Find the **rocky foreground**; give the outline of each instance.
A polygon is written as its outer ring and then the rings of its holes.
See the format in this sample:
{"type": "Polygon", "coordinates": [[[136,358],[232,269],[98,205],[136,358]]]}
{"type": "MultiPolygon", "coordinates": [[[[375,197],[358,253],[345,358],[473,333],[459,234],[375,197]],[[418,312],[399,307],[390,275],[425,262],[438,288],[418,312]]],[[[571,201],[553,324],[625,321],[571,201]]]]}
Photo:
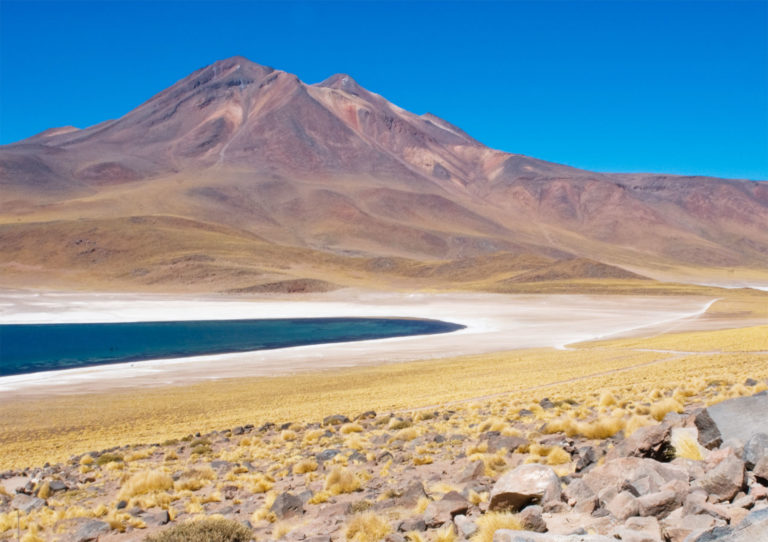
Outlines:
{"type": "Polygon", "coordinates": [[[360,541],[591,542],[610,541],[653,542],[768,541],[768,394],[763,383],[749,381],[739,387],[745,395],[707,407],[694,399],[683,405],[670,396],[622,406],[615,397],[605,394],[595,406],[545,399],[523,410],[508,401],[397,414],[362,413],[352,419],[340,414],[317,422],[248,425],[158,444],[122,447],[73,457],[67,463],[0,474],[0,540],[59,540],[63,541],[174,540],[168,533],[192,520],[215,517],[229,520],[254,540],[360,541]],[[635,411],[638,423],[612,427],[609,408],[635,411]],[[591,416],[590,422],[570,423],[574,411],[591,416]]]}

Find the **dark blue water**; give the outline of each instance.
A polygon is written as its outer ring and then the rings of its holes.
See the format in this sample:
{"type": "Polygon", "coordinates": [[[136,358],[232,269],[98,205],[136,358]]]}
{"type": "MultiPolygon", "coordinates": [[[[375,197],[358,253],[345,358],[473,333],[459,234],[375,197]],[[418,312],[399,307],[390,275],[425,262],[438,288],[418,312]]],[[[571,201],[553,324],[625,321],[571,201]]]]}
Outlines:
{"type": "Polygon", "coordinates": [[[140,360],[250,351],[303,345],[452,332],[464,326],[433,320],[366,318],[313,318],[306,319],[186,321],[164,322],[69,324],[24,324],[0,325],[0,376],[140,360]]]}

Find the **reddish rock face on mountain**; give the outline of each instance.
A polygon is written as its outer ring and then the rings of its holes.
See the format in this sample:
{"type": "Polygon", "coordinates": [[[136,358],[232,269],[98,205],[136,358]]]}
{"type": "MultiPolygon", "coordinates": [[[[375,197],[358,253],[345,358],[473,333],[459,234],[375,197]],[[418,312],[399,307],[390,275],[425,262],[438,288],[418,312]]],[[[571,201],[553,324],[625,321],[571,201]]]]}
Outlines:
{"type": "Polygon", "coordinates": [[[638,269],[676,265],[695,267],[768,267],[768,183],[661,175],[596,173],[490,149],[450,123],[431,114],[415,115],[364,89],[348,75],[339,74],[311,86],[292,75],[235,56],[196,71],[117,120],[112,120],[81,130],[71,127],[51,129],[26,140],[0,147],[0,215],[6,224],[149,216],[171,216],[253,235],[265,242],[347,255],[398,256],[419,259],[452,259],[500,252],[527,253],[551,257],[583,257],[638,269]]]}

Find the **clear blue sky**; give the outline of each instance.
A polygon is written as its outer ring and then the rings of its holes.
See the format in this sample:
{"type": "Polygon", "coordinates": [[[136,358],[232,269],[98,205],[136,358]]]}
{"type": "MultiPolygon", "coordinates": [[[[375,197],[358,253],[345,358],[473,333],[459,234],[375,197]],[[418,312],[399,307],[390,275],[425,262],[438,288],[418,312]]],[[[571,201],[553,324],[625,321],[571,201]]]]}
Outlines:
{"type": "Polygon", "coordinates": [[[22,139],[52,126],[71,125],[82,127],[122,115],[192,71],[219,59],[235,55],[297,74],[304,82],[317,82],[336,72],[349,73],[365,87],[416,113],[430,111],[450,121],[491,147],[599,171],[642,171],[768,179],[768,1],[625,2],[333,2],[47,2],[0,0],[0,144],[22,139]]]}

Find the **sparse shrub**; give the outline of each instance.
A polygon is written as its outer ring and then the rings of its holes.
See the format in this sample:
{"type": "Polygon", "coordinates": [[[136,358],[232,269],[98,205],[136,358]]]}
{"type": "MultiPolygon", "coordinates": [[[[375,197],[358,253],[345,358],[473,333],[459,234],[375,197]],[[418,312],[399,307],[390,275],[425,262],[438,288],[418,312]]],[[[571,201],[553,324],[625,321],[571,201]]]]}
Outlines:
{"type": "MultiPolygon", "coordinates": [[[[128,462],[135,461],[148,458],[154,454],[154,450],[149,448],[144,448],[146,449],[136,450],[125,456],[124,461],[128,462]]],[[[120,459],[123,460],[123,458],[120,459]]]]}
{"type": "Polygon", "coordinates": [[[583,422],[576,424],[576,433],[590,439],[603,439],[611,437],[615,435],[624,428],[624,420],[620,418],[608,417],[604,417],[591,422],[583,422]]]}
{"type": "Polygon", "coordinates": [[[430,502],[431,502],[429,498],[423,496],[419,498],[415,507],[415,512],[418,514],[423,514],[425,511],[430,502]]]}
{"type": "Polygon", "coordinates": [[[399,440],[405,441],[409,441],[413,440],[419,436],[419,432],[416,428],[412,427],[408,427],[397,431],[389,441],[392,442],[399,440]]]}
{"type": "Polygon", "coordinates": [[[284,537],[290,533],[294,525],[289,521],[283,521],[285,522],[276,523],[273,528],[272,536],[276,539],[280,539],[284,537]]]}
{"type": "Polygon", "coordinates": [[[290,442],[296,440],[297,436],[298,436],[296,432],[292,430],[288,429],[282,431],[280,437],[283,441],[290,442]]]}
{"type": "Polygon", "coordinates": [[[675,456],[698,461],[703,459],[702,449],[692,432],[684,430],[676,430],[672,432],[671,444],[675,451],[675,456]]]}
{"type": "Polygon", "coordinates": [[[340,429],[340,433],[345,434],[362,432],[365,429],[358,423],[354,422],[352,423],[348,423],[343,425],[340,429]]]}
{"type": "Polygon", "coordinates": [[[666,414],[673,411],[679,413],[683,412],[683,407],[679,402],[672,398],[667,398],[659,401],[651,406],[650,413],[655,420],[660,421],[666,416],[666,414]]]}
{"type": "Polygon", "coordinates": [[[205,455],[212,452],[212,447],[208,444],[201,443],[191,447],[190,453],[194,455],[205,455]]]}
{"type": "Polygon", "coordinates": [[[351,493],[359,489],[361,485],[360,479],[351,471],[342,467],[336,467],[327,475],[324,488],[332,494],[336,495],[344,493],[351,493]]]}
{"type": "Polygon", "coordinates": [[[350,513],[357,514],[368,511],[372,508],[374,503],[369,500],[362,500],[354,502],[350,506],[350,513]]]}
{"type": "Polygon", "coordinates": [[[571,456],[562,447],[556,446],[552,446],[546,455],[547,459],[547,464],[552,466],[567,463],[571,461],[571,456]]]}
{"type": "Polygon", "coordinates": [[[171,489],[174,483],[170,475],[166,472],[154,470],[144,471],[135,473],[122,487],[119,493],[119,498],[127,498],[155,491],[163,491],[171,489]]]}
{"type": "Polygon", "coordinates": [[[516,515],[509,513],[488,512],[479,517],[476,522],[478,530],[471,538],[472,542],[493,542],[494,533],[500,529],[522,530],[522,526],[516,515]]]}
{"type": "Polygon", "coordinates": [[[47,481],[42,484],[38,490],[37,495],[39,498],[43,499],[47,499],[51,494],[50,487],[50,483],[47,481]]]}
{"type": "Polygon", "coordinates": [[[249,480],[248,486],[249,490],[253,493],[264,493],[272,489],[274,483],[274,479],[269,476],[265,475],[261,473],[255,473],[249,480]]]}
{"type": "Polygon", "coordinates": [[[321,504],[327,502],[330,497],[332,496],[330,491],[324,490],[316,493],[312,495],[308,502],[310,504],[321,504]]]}
{"type": "Polygon", "coordinates": [[[203,467],[198,467],[185,471],[177,481],[175,482],[174,487],[177,491],[186,490],[196,491],[206,485],[206,482],[215,479],[215,472],[208,466],[203,467]]]}
{"type": "Polygon", "coordinates": [[[203,519],[198,521],[191,521],[179,524],[146,538],[146,542],[186,542],[190,541],[203,542],[249,542],[252,537],[252,531],[236,521],[224,519],[203,519]]]}
{"type": "Polygon", "coordinates": [[[604,391],[601,395],[599,401],[599,406],[603,407],[607,407],[611,406],[616,405],[617,401],[614,395],[608,391],[604,391]]]}
{"type": "MultiPolygon", "coordinates": [[[[96,460],[96,464],[99,466],[103,466],[109,463],[114,462],[123,462],[123,456],[119,454],[113,453],[104,453],[99,456],[96,460]]],[[[86,464],[88,463],[83,463],[81,460],[81,464],[86,464]]]]}
{"type": "Polygon", "coordinates": [[[325,431],[319,429],[315,429],[306,432],[303,439],[303,445],[313,444],[319,441],[319,440],[325,433],[325,431]]]}
{"type": "Polygon", "coordinates": [[[625,425],[624,432],[625,436],[628,437],[632,435],[637,429],[650,425],[653,423],[652,419],[646,415],[641,415],[639,414],[630,416],[625,425]]]}
{"type": "Polygon", "coordinates": [[[412,424],[411,420],[407,419],[396,418],[392,417],[388,422],[387,427],[390,430],[398,430],[407,428],[411,426],[412,424]]]}
{"type": "Polygon", "coordinates": [[[429,455],[426,454],[422,455],[418,455],[414,458],[413,462],[415,466],[431,464],[433,463],[433,458],[429,455]]]}
{"type": "Polygon", "coordinates": [[[303,474],[316,471],[318,467],[318,463],[314,459],[306,458],[293,465],[292,470],[293,474],[303,474]]]}
{"type": "Polygon", "coordinates": [[[378,542],[386,537],[392,530],[388,522],[383,519],[373,512],[366,512],[357,515],[352,518],[347,525],[345,532],[345,537],[347,541],[362,542],[378,542]]]}
{"type": "Polygon", "coordinates": [[[479,493],[474,490],[470,490],[468,495],[468,499],[473,505],[478,506],[482,503],[488,501],[489,497],[489,493],[485,492],[479,493]]]}
{"type": "Polygon", "coordinates": [[[452,523],[447,523],[435,533],[435,542],[456,542],[458,539],[454,528],[452,523]]]}

